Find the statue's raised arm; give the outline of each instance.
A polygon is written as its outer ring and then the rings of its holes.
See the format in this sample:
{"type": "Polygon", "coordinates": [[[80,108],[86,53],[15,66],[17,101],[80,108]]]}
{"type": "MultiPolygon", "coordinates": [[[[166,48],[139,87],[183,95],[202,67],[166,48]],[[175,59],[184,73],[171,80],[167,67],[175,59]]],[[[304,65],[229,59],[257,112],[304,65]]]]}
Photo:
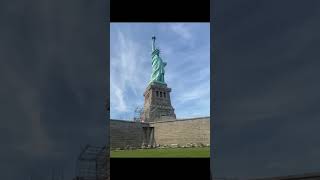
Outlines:
{"type": "Polygon", "coordinates": [[[161,58],[160,57],[160,53],[159,49],[156,48],[155,43],[156,38],[154,35],[152,38],[152,71],[150,83],[157,83],[166,84],[164,80],[164,76],[165,72],[164,67],[165,67],[167,63],[163,62],[161,58]]]}
{"type": "Polygon", "coordinates": [[[156,50],[155,49],[155,41],[156,37],[154,35],[152,38],[153,42],[152,40],[152,51],[156,50]]]}

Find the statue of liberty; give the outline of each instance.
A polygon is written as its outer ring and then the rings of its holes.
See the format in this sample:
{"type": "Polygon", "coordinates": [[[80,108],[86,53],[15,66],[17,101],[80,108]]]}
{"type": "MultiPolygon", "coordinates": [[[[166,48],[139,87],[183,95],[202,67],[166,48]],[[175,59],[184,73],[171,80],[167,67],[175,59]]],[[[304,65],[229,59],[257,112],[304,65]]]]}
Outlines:
{"type": "Polygon", "coordinates": [[[167,63],[162,60],[159,55],[160,54],[160,50],[155,47],[155,36],[153,36],[152,39],[153,40],[152,45],[152,71],[150,83],[154,83],[153,82],[157,83],[166,84],[164,80],[164,76],[165,72],[164,67],[165,67],[167,63]]]}

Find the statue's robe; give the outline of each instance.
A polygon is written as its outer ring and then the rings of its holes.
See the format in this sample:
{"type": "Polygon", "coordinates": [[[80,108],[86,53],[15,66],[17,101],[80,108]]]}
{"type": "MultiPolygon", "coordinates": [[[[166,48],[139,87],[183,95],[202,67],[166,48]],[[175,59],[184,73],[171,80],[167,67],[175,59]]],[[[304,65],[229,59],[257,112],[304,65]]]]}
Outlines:
{"type": "Polygon", "coordinates": [[[164,68],[166,65],[166,63],[162,61],[162,60],[159,55],[159,51],[158,49],[154,51],[152,57],[152,69],[151,82],[156,82],[165,83],[164,80],[164,76],[165,72],[164,68]]]}

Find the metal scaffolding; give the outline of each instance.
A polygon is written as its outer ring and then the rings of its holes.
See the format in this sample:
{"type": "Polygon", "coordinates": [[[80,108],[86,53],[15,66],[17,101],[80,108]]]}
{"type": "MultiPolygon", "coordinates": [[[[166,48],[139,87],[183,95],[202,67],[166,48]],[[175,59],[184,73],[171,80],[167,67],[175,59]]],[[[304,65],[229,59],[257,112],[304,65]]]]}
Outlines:
{"type": "Polygon", "coordinates": [[[75,180],[109,180],[109,152],[106,147],[106,146],[102,147],[98,147],[87,145],[82,151],[79,156],[77,160],[76,174],[77,174],[75,180]]]}
{"type": "Polygon", "coordinates": [[[134,112],[134,119],[133,117],[134,122],[144,122],[143,114],[144,110],[143,107],[137,106],[134,112]]]}

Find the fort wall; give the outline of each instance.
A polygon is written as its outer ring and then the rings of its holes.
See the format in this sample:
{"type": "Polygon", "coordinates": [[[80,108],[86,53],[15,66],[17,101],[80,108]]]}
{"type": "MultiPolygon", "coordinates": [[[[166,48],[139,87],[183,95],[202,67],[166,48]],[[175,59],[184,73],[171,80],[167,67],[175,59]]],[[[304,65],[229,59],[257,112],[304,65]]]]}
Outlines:
{"type": "Polygon", "coordinates": [[[141,147],[141,146],[143,142],[143,135],[144,137],[143,127],[147,127],[150,126],[146,123],[134,122],[130,121],[118,120],[111,120],[110,123],[110,139],[111,149],[120,148],[126,148],[127,146],[134,147],[141,147]]]}
{"type": "Polygon", "coordinates": [[[154,127],[154,136],[156,144],[165,145],[175,144],[184,145],[192,143],[193,144],[200,144],[200,143],[205,145],[210,144],[210,117],[200,117],[202,118],[197,118],[183,119],[163,121],[159,121],[155,123],[150,123],[150,127],[154,127]]]}
{"type": "Polygon", "coordinates": [[[159,121],[151,123],[145,123],[128,121],[120,120],[110,120],[110,140],[112,149],[118,148],[135,147],[141,147],[143,143],[152,142],[148,140],[151,138],[153,139],[152,143],[162,145],[170,145],[175,144],[179,145],[194,144],[201,144],[205,145],[210,144],[210,117],[198,117],[200,118],[180,119],[176,120],[170,119],[163,119],[159,121]]]}

